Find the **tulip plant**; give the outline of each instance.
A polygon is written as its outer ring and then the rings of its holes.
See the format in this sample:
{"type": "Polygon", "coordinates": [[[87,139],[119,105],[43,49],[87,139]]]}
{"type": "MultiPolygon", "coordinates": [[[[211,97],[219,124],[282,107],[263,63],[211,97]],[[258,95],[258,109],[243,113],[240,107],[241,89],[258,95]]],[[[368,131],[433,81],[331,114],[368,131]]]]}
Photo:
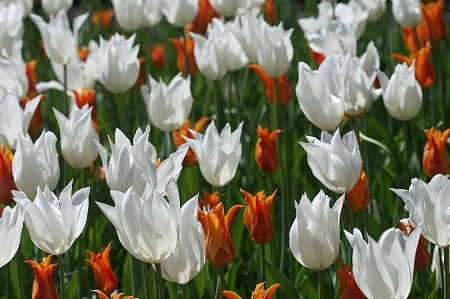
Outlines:
{"type": "Polygon", "coordinates": [[[450,132],[450,43],[447,32],[450,27],[450,7],[445,0],[97,0],[2,0],[0,10],[0,299],[19,298],[147,298],[248,298],[259,299],[284,298],[450,298],[450,164],[448,148],[450,132]]]}

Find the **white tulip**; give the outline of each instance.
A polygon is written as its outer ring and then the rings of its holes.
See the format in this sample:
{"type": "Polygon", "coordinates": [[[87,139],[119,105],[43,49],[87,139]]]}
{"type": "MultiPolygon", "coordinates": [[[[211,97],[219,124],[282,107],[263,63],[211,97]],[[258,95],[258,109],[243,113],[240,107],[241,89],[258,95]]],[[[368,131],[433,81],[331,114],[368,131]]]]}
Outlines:
{"type": "Polygon", "coordinates": [[[114,10],[114,14],[116,19],[119,26],[125,30],[130,32],[135,31],[141,27],[143,19],[143,8],[144,0],[130,0],[126,1],[120,0],[112,0],[114,10]]]}
{"type": "Polygon", "coordinates": [[[72,6],[73,4],[73,0],[41,0],[41,4],[43,9],[46,14],[51,15],[56,15],[59,11],[63,10],[67,12],[72,6]]]}
{"type": "Polygon", "coordinates": [[[404,27],[413,28],[417,27],[421,22],[423,18],[421,7],[421,3],[420,0],[392,0],[392,11],[394,18],[397,22],[399,24],[404,27]]]}
{"type": "Polygon", "coordinates": [[[2,215],[0,218],[0,244],[2,244],[2,248],[0,256],[0,268],[7,264],[15,255],[17,251],[20,244],[21,236],[23,225],[23,215],[19,212],[19,208],[20,207],[16,206],[11,209],[8,205],[3,210],[2,215]]]}
{"type": "Polygon", "coordinates": [[[199,0],[163,0],[162,3],[161,10],[164,15],[169,23],[175,26],[179,27],[183,27],[193,21],[197,15],[199,7],[199,0]]]}

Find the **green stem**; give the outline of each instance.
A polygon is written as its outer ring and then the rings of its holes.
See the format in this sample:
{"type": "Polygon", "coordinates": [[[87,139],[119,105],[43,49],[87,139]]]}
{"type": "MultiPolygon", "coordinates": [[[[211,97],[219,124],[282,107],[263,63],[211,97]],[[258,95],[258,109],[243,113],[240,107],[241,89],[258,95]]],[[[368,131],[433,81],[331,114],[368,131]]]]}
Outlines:
{"type": "Polygon", "coordinates": [[[60,299],[66,299],[65,292],[65,286],[64,273],[63,264],[62,255],[59,255],[57,256],[59,268],[60,284],[60,299]]]}
{"type": "Polygon", "coordinates": [[[222,99],[220,89],[220,84],[218,80],[214,81],[213,82],[214,87],[216,102],[216,118],[217,122],[216,126],[219,132],[223,129],[224,125],[225,116],[224,111],[222,105],[222,99]]]}
{"type": "Polygon", "coordinates": [[[125,100],[123,94],[116,94],[116,102],[119,115],[119,123],[121,131],[127,136],[128,136],[128,132],[126,124],[127,124],[126,121],[125,109],[124,100],[125,100]]]}
{"type": "Polygon", "coordinates": [[[130,274],[131,286],[131,290],[133,295],[137,294],[137,290],[136,283],[135,271],[137,260],[134,256],[129,253],[128,253],[130,260],[130,274]]]}
{"type": "MultiPolygon", "coordinates": [[[[15,256],[15,265],[16,269],[17,281],[19,292],[19,299],[25,298],[23,294],[23,290],[22,283],[23,277],[22,277],[19,264],[20,260],[20,258],[18,252],[15,256]]],[[[7,287],[9,284],[9,280],[7,280],[6,283],[7,287]]],[[[5,269],[7,269],[6,266],[5,269]]],[[[9,296],[5,297],[8,298],[8,297],[9,296]]],[[[8,271],[7,272],[9,275],[8,271]]]]}
{"type": "Polygon", "coordinates": [[[63,65],[63,77],[64,75],[63,94],[62,111],[62,112],[64,115],[68,115],[67,104],[67,72],[67,65],[63,65]]]}
{"type": "Polygon", "coordinates": [[[164,133],[164,146],[165,158],[167,159],[170,155],[172,152],[172,144],[171,133],[166,131],[164,133]]]}
{"type": "Polygon", "coordinates": [[[189,297],[189,290],[187,284],[183,284],[181,285],[182,293],[182,298],[185,299],[189,299],[190,295],[189,297]]]}
{"type": "Polygon", "coordinates": [[[218,269],[219,274],[220,286],[220,292],[222,292],[226,290],[226,284],[224,274],[224,268],[219,268],[221,269],[218,269]]]}
{"type": "Polygon", "coordinates": [[[142,267],[142,272],[145,288],[145,298],[147,299],[151,298],[151,291],[150,282],[148,278],[147,277],[147,270],[146,263],[142,261],[141,263],[142,267]]]}
{"type": "Polygon", "coordinates": [[[324,271],[322,270],[323,271],[318,271],[318,285],[319,299],[324,299],[324,271]]]}
{"type": "MultiPolygon", "coordinates": [[[[84,262],[83,257],[83,240],[84,238],[80,236],[80,238],[78,238],[78,299],[82,298],[83,286],[83,281],[84,275],[82,275],[83,271],[83,266],[84,262]]],[[[83,169],[80,169],[78,174],[79,184],[78,189],[82,188],[84,184],[84,180],[83,173],[84,175],[83,169]]]]}
{"type": "Polygon", "coordinates": [[[410,140],[409,133],[408,122],[406,121],[403,122],[404,138],[404,155],[405,175],[406,176],[405,185],[407,185],[410,179],[410,174],[409,159],[409,155],[408,148],[410,145],[410,140]]]}
{"type": "Polygon", "coordinates": [[[261,245],[261,278],[261,282],[265,282],[266,280],[266,272],[265,265],[266,261],[265,256],[266,251],[265,248],[266,244],[264,243],[262,244],[261,245]]]}
{"type": "Polygon", "coordinates": [[[449,252],[450,248],[443,248],[444,256],[444,277],[443,281],[444,281],[443,287],[444,291],[444,299],[450,299],[450,295],[449,272],[449,261],[450,263],[449,256],[449,252]]]}
{"type": "Polygon", "coordinates": [[[183,53],[184,57],[183,62],[183,74],[186,78],[189,74],[188,64],[187,49],[187,44],[188,34],[189,33],[185,34],[183,42],[183,53]]]}
{"type": "Polygon", "coordinates": [[[158,299],[164,299],[164,288],[162,275],[161,270],[161,266],[158,262],[157,264],[156,262],[155,267],[157,279],[158,291],[158,299]]]}

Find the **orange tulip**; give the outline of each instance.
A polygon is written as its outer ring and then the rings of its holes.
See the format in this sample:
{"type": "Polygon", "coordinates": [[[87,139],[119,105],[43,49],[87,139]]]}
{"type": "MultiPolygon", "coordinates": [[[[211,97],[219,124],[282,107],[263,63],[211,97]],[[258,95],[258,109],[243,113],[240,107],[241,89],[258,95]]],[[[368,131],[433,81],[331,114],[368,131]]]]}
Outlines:
{"type": "Polygon", "coordinates": [[[428,87],[434,84],[435,78],[435,73],[430,61],[432,47],[429,43],[425,46],[416,51],[411,52],[410,56],[408,57],[398,54],[392,54],[391,57],[397,60],[402,63],[405,62],[410,66],[415,60],[415,76],[417,80],[422,87],[428,87]]]}
{"type": "Polygon", "coordinates": [[[13,202],[11,190],[16,190],[17,188],[15,184],[12,172],[12,163],[14,156],[12,152],[7,148],[1,144],[0,149],[0,203],[6,205],[10,204],[13,202]]]}
{"type": "MultiPolygon", "coordinates": [[[[43,101],[46,97],[47,95],[46,94],[42,94],[40,98],[39,103],[31,119],[30,124],[28,129],[28,133],[31,135],[36,135],[41,133],[44,121],[42,112],[41,107],[43,101]]],[[[28,101],[34,99],[27,96],[21,100],[21,105],[24,109],[28,101]]]]}
{"type": "Polygon", "coordinates": [[[272,173],[276,171],[279,166],[279,162],[276,145],[276,139],[279,134],[284,131],[280,130],[276,130],[269,134],[269,128],[263,129],[258,124],[257,133],[259,137],[257,141],[255,149],[255,158],[256,162],[260,168],[264,171],[268,173],[272,173]]]}
{"type": "Polygon", "coordinates": [[[35,70],[37,61],[36,59],[30,61],[25,64],[27,78],[28,80],[28,89],[27,96],[25,96],[29,99],[33,99],[37,94],[36,84],[37,82],[37,78],[35,70]]]}
{"type": "MultiPolygon", "coordinates": [[[[37,88],[36,90],[37,77],[35,71],[37,60],[31,60],[25,64],[26,69],[26,73],[28,81],[28,91],[26,96],[21,100],[21,105],[23,109],[27,102],[37,96],[37,88]]],[[[40,101],[30,122],[28,133],[31,135],[36,135],[42,131],[43,121],[43,116],[41,110],[41,104],[45,97],[46,96],[42,95],[40,101]]]]}
{"type": "Polygon", "coordinates": [[[368,190],[368,180],[365,173],[363,169],[361,169],[360,177],[353,188],[347,194],[351,209],[354,212],[359,212],[367,208],[369,203],[370,196],[368,190]]]}
{"type": "Polygon", "coordinates": [[[217,191],[211,194],[208,191],[204,190],[203,191],[203,195],[204,199],[203,199],[199,197],[198,200],[199,208],[202,210],[207,212],[214,208],[219,202],[220,198],[219,196],[219,192],[217,191]]]}
{"type": "Polygon", "coordinates": [[[114,292],[118,285],[118,280],[115,274],[112,269],[110,262],[109,254],[111,249],[111,243],[109,243],[105,250],[101,250],[98,254],[92,253],[94,252],[87,251],[91,258],[86,260],[91,266],[93,271],[96,282],[98,286],[102,292],[109,295],[114,292]]]}
{"type": "Polygon", "coordinates": [[[441,41],[445,39],[447,35],[447,31],[443,17],[444,0],[438,0],[438,1],[423,3],[421,4],[423,16],[423,20],[421,25],[425,24],[429,38],[434,45],[441,41]]]}
{"type": "Polygon", "coordinates": [[[80,92],[79,94],[76,90],[72,90],[75,96],[75,101],[77,105],[77,107],[81,109],[85,104],[89,104],[87,105],[92,108],[91,118],[93,123],[94,128],[98,134],[98,125],[96,119],[96,110],[95,99],[96,91],[94,90],[89,90],[88,88],[84,87],[83,86],[81,94],[80,92]]]}
{"type": "Polygon", "coordinates": [[[450,133],[450,129],[445,130],[443,133],[437,130],[434,127],[429,130],[425,130],[425,134],[428,140],[424,147],[423,160],[423,170],[426,176],[430,178],[434,177],[438,173],[445,175],[450,173],[450,164],[447,158],[446,149],[447,140],[450,133]]]}
{"type": "MultiPolygon", "coordinates": [[[[281,285],[278,283],[276,283],[270,287],[266,290],[264,290],[264,286],[265,282],[260,282],[262,283],[257,284],[254,291],[252,293],[251,299],[269,299],[273,298],[275,292],[281,285]]],[[[242,299],[240,296],[233,292],[229,291],[225,291],[220,293],[222,296],[228,299],[242,299]]]]}
{"type": "Polygon", "coordinates": [[[347,266],[339,259],[339,263],[342,269],[338,269],[337,272],[341,288],[341,292],[340,299],[357,299],[361,298],[362,299],[366,298],[358,287],[355,281],[353,274],[352,268],[351,266],[347,266]]]}
{"type": "Polygon", "coordinates": [[[205,36],[209,23],[211,23],[213,18],[220,18],[220,14],[215,11],[209,2],[209,0],[199,0],[198,13],[196,17],[192,23],[188,25],[188,30],[205,36]]]}
{"type": "MultiPolygon", "coordinates": [[[[293,92],[291,87],[288,81],[286,74],[278,78],[277,81],[278,92],[277,103],[279,105],[284,105],[288,103],[293,96],[293,92]]],[[[266,90],[266,96],[269,102],[272,103],[274,102],[274,79],[268,76],[262,69],[259,65],[251,64],[247,67],[249,68],[257,73],[257,74],[263,82],[266,90]]]]}
{"type": "Polygon", "coordinates": [[[235,251],[230,236],[232,221],[237,211],[245,206],[239,205],[232,206],[226,216],[225,215],[222,203],[220,203],[207,213],[200,210],[198,212],[198,218],[203,228],[205,235],[204,244],[206,256],[206,259],[210,265],[216,268],[223,268],[230,264],[235,259],[235,251]]]}
{"type": "Polygon", "coordinates": [[[265,199],[265,195],[264,191],[259,192],[254,196],[247,192],[241,189],[241,193],[244,195],[246,204],[247,205],[244,211],[244,223],[247,229],[250,233],[253,241],[259,244],[263,244],[268,242],[272,240],[274,236],[274,232],[272,223],[270,215],[271,210],[271,206],[277,190],[275,190],[273,194],[265,199]]]}
{"type": "Polygon", "coordinates": [[[309,50],[312,59],[313,59],[317,66],[320,66],[323,61],[325,60],[325,56],[322,53],[314,52],[310,47],[309,50]]]}
{"type": "Polygon", "coordinates": [[[102,292],[98,290],[92,290],[92,292],[96,293],[99,297],[99,299],[131,299],[135,299],[135,297],[131,296],[123,296],[123,293],[119,293],[111,296],[112,297],[109,297],[105,294],[102,292]]]}
{"type": "Polygon", "coordinates": [[[162,44],[154,44],[152,47],[151,51],[150,49],[150,56],[152,61],[156,68],[161,69],[163,69],[165,64],[165,60],[164,56],[165,50],[165,46],[162,44]]]}
{"type": "Polygon", "coordinates": [[[52,273],[53,269],[57,264],[50,264],[52,254],[42,259],[44,260],[39,264],[31,260],[24,261],[31,266],[33,270],[35,275],[35,279],[33,284],[32,293],[32,299],[58,299],[52,277],[52,273]]]}
{"type": "Polygon", "coordinates": [[[267,23],[271,24],[275,24],[276,20],[276,15],[277,15],[276,11],[276,7],[274,1],[275,0],[265,0],[265,3],[263,7],[263,12],[265,16],[267,23]]]}
{"type": "Polygon", "coordinates": [[[91,17],[91,23],[94,25],[98,25],[100,24],[103,29],[107,29],[111,27],[110,26],[112,19],[114,15],[114,10],[112,9],[104,10],[106,9],[101,9],[101,10],[94,12],[93,13],[91,17]]]}
{"type": "MultiPolygon", "coordinates": [[[[186,53],[188,65],[188,74],[193,77],[197,75],[199,71],[195,59],[194,53],[193,51],[195,42],[188,36],[186,47],[186,53]]],[[[181,37],[182,38],[176,39],[172,38],[170,40],[175,47],[177,52],[177,67],[180,72],[184,72],[185,58],[184,51],[184,45],[185,39],[181,37]]]]}
{"type": "MultiPolygon", "coordinates": [[[[414,269],[415,271],[419,271],[423,270],[430,264],[431,260],[431,256],[427,249],[426,242],[425,238],[421,235],[418,242],[415,258],[414,263],[414,269]]],[[[405,235],[409,236],[414,229],[415,229],[410,223],[408,219],[404,219],[396,223],[398,227],[405,235]]]]}
{"type": "Polygon", "coordinates": [[[89,48],[85,46],[81,46],[83,47],[77,49],[77,53],[80,59],[80,60],[85,62],[87,59],[89,55],[89,48]]]}
{"type": "Polygon", "coordinates": [[[139,71],[137,80],[134,86],[135,88],[139,88],[146,83],[146,76],[144,72],[145,72],[145,67],[143,67],[143,65],[146,60],[146,58],[142,57],[138,57],[139,65],[139,71]]]}
{"type": "MultiPolygon", "coordinates": [[[[176,130],[172,132],[172,138],[174,143],[177,148],[186,142],[182,136],[188,137],[189,138],[194,139],[194,137],[190,131],[189,132],[190,126],[190,121],[188,118],[183,125],[183,126],[176,130]]],[[[183,165],[189,167],[187,166],[192,166],[198,163],[197,157],[190,147],[183,161],[183,165]]],[[[196,123],[192,129],[197,132],[201,133],[205,125],[210,119],[207,117],[203,117],[196,123]]]]}

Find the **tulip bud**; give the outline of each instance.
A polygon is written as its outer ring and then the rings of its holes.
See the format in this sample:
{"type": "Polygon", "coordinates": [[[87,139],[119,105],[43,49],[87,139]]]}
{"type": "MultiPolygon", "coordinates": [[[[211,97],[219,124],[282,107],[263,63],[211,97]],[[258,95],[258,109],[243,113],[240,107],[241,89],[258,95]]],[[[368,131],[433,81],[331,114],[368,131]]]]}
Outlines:
{"type": "Polygon", "coordinates": [[[425,31],[431,40],[434,46],[441,41],[445,40],[447,35],[447,31],[443,15],[444,0],[432,1],[422,3],[421,5],[424,18],[424,22],[417,28],[419,30],[419,27],[423,27],[425,28],[420,28],[422,32],[425,31]]]}
{"type": "Polygon", "coordinates": [[[24,261],[31,266],[35,275],[35,279],[33,284],[32,293],[32,299],[48,298],[49,299],[56,299],[58,298],[52,277],[52,273],[53,269],[57,264],[50,264],[52,254],[42,259],[44,260],[39,264],[31,260],[24,261]]]}
{"type": "Polygon", "coordinates": [[[116,289],[118,284],[118,280],[115,274],[112,269],[110,262],[109,253],[112,248],[110,242],[107,247],[103,251],[103,249],[97,254],[90,251],[87,251],[90,256],[90,259],[84,260],[91,265],[97,285],[104,294],[110,295],[116,289]]]}
{"type": "Polygon", "coordinates": [[[179,27],[183,27],[194,20],[197,15],[199,7],[199,0],[163,0],[162,3],[161,10],[164,15],[169,23],[175,26],[179,27]]]}
{"type": "Polygon", "coordinates": [[[56,15],[60,10],[64,10],[66,12],[71,8],[73,4],[73,0],[41,0],[41,5],[44,11],[47,15],[56,15]]]}
{"type": "Polygon", "coordinates": [[[120,27],[127,31],[132,32],[137,30],[142,25],[143,15],[143,6],[144,0],[130,0],[126,1],[118,0],[111,0],[112,3],[116,20],[120,27]]]}
{"type": "Polygon", "coordinates": [[[352,189],[347,194],[351,209],[354,212],[359,212],[367,208],[369,203],[370,197],[368,190],[368,180],[365,173],[363,169],[362,169],[358,180],[352,189]]]}
{"type": "MultiPolygon", "coordinates": [[[[428,251],[425,238],[421,235],[418,242],[417,247],[416,253],[414,261],[414,270],[419,271],[423,270],[430,264],[431,260],[431,256],[428,251]]],[[[415,228],[411,224],[408,219],[403,219],[396,223],[398,227],[407,237],[413,232],[415,228]]]]}
{"type": "Polygon", "coordinates": [[[269,128],[263,129],[258,124],[257,133],[259,137],[257,141],[255,151],[255,159],[258,165],[261,169],[267,173],[272,173],[276,171],[279,166],[279,162],[277,150],[276,145],[276,139],[279,134],[284,131],[280,130],[276,130],[269,134],[269,128]]]}
{"type": "Polygon", "coordinates": [[[12,164],[14,155],[9,149],[2,145],[0,145],[0,203],[7,205],[11,204],[13,202],[13,198],[11,193],[11,189],[12,190],[18,189],[17,188],[14,181],[12,169],[12,164]]]}
{"type": "Polygon", "coordinates": [[[421,7],[420,0],[392,0],[392,12],[397,23],[404,27],[414,28],[419,25],[423,17],[421,7]]]}
{"type": "Polygon", "coordinates": [[[443,132],[436,130],[434,127],[429,130],[424,130],[428,141],[425,145],[424,150],[422,163],[423,165],[423,170],[426,176],[430,178],[434,177],[438,173],[445,175],[450,173],[450,164],[448,160],[446,152],[447,140],[450,134],[450,129],[448,129],[443,132]]]}
{"type": "Polygon", "coordinates": [[[184,72],[186,60],[184,52],[184,47],[185,47],[184,43],[186,42],[187,69],[188,74],[192,77],[194,77],[198,74],[199,70],[196,63],[194,53],[194,41],[187,34],[187,39],[182,38],[176,39],[172,38],[170,40],[175,47],[177,52],[177,67],[180,72],[184,72]]]}

